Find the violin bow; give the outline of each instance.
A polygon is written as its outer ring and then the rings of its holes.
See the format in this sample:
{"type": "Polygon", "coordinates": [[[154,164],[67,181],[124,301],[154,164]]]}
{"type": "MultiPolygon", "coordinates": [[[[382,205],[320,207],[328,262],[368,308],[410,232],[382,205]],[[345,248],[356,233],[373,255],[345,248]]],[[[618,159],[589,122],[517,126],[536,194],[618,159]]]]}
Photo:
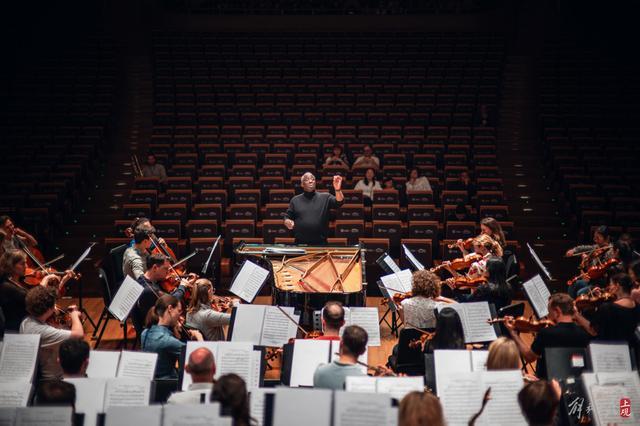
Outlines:
{"type": "Polygon", "coordinates": [[[211,249],[208,257],[202,268],[201,273],[203,277],[206,275],[206,271],[208,270],[210,262],[215,251],[219,243],[221,236],[220,234],[216,239],[211,249]]]}
{"type": "Polygon", "coordinates": [[[307,336],[309,333],[300,326],[294,319],[279,306],[276,306],[280,312],[298,328],[304,335],[305,336],[307,336]]]}

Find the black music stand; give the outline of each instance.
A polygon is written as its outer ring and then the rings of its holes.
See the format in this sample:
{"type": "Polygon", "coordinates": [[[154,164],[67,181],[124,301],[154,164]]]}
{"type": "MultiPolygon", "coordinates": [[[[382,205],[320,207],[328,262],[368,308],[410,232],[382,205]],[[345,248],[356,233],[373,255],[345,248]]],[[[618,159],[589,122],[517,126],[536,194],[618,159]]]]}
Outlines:
{"type": "Polygon", "coordinates": [[[383,282],[379,281],[377,283],[383,297],[388,299],[387,308],[386,312],[383,315],[378,324],[386,323],[390,327],[392,334],[394,334],[396,338],[398,337],[399,327],[402,323],[400,320],[400,324],[397,311],[398,309],[393,301],[386,287],[381,283],[383,282]],[[391,313],[391,322],[387,321],[387,316],[391,313]]]}

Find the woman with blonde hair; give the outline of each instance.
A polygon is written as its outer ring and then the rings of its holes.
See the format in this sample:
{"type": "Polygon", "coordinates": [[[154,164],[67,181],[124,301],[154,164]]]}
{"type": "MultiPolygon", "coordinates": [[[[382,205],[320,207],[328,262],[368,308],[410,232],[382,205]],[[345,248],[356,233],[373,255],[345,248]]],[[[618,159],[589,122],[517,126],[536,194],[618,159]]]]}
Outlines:
{"type": "Polygon", "coordinates": [[[186,322],[189,326],[194,327],[201,331],[206,341],[215,341],[226,340],[223,327],[229,324],[231,315],[227,313],[219,311],[213,308],[214,302],[214,290],[211,281],[207,279],[200,278],[194,282],[194,293],[191,297],[191,301],[187,310],[186,322]]]}
{"type": "MultiPolygon", "coordinates": [[[[479,278],[485,275],[487,260],[493,256],[502,258],[503,254],[503,250],[499,243],[489,236],[484,234],[481,234],[473,239],[473,246],[475,254],[482,256],[482,258],[472,263],[469,268],[467,275],[468,278],[473,279],[479,278]]],[[[455,277],[461,274],[448,266],[446,262],[443,262],[443,266],[455,277]]],[[[465,255],[466,257],[471,255],[465,255]]]]}
{"type": "Polygon", "coordinates": [[[422,392],[414,391],[407,394],[401,401],[399,406],[398,421],[398,426],[445,426],[444,416],[442,407],[438,398],[429,392],[422,392]]]}
{"type": "Polygon", "coordinates": [[[499,370],[520,369],[520,353],[516,344],[513,340],[507,338],[503,336],[490,343],[489,351],[486,363],[487,370],[499,370]]]}

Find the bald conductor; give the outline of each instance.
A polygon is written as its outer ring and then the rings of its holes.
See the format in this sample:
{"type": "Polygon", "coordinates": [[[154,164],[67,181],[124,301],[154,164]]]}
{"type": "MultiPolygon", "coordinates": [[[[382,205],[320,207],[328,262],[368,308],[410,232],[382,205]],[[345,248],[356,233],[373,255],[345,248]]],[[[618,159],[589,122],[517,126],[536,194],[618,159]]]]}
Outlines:
{"type": "Polygon", "coordinates": [[[328,193],[320,193],[316,192],[316,181],[315,176],[311,173],[307,172],[301,178],[301,185],[304,193],[294,196],[290,201],[289,206],[285,215],[284,224],[289,230],[293,230],[296,244],[317,245],[325,245],[327,241],[330,209],[339,207],[343,204],[344,196],[341,190],[342,177],[338,175],[333,177],[333,186],[336,195],[334,196],[328,193]]]}

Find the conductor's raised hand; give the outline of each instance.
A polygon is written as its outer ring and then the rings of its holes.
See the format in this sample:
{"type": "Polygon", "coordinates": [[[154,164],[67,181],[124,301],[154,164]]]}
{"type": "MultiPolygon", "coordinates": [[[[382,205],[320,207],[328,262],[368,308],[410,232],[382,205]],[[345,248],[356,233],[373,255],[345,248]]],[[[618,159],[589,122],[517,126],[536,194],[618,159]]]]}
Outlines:
{"type": "Polygon", "coordinates": [[[341,190],[342,180],[343,180],[342,176],[338,175],[334,175],[333,178],[333,187],[335,191],[339,191],[341,190]]]}
{"type": "Polygon", "coordinates": [[[287,229],[291,230],[293,229],[295,224],[293,220],[287,218],[284,220],[284,224],[287,229]]]}

